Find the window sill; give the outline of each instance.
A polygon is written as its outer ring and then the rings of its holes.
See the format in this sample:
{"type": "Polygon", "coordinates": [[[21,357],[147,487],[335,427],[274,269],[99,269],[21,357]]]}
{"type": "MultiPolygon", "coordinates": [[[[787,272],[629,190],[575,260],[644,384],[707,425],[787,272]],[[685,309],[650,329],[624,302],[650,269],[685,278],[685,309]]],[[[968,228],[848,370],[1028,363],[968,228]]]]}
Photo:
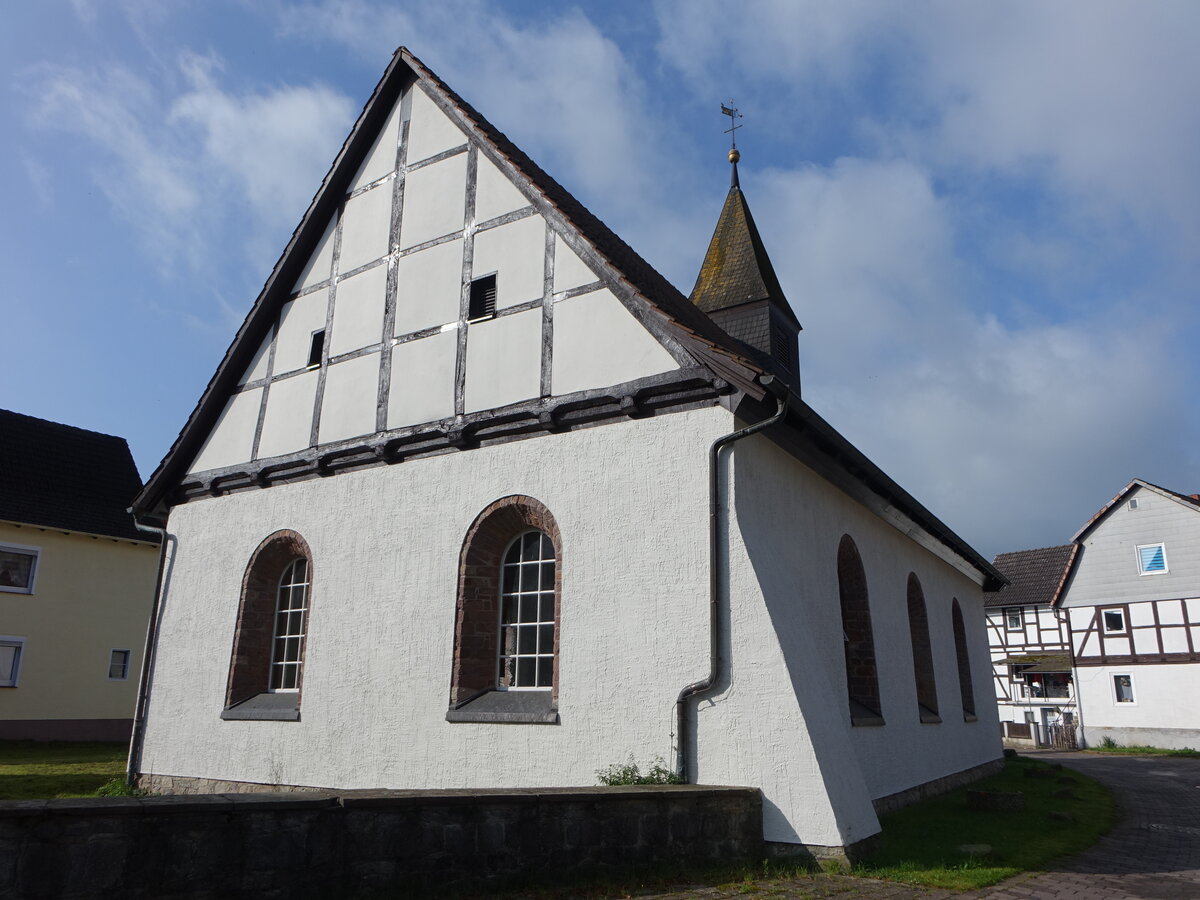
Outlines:
{"type": "Polygon", "coordinates": [[[220,718],[224,720],[259,721],[300,721],[299,693],[277,693],[263,692],[222,710],[220,718]]]}
{"type": "Polygon", "coordinates": [[[935,712],[924,706],[920,706],[920,722],[923,724],[941,724],[943,719],[935,712]]]}
{"type": "Polygon", "coordinates": [[[881,713],[855,699],[851,698],[850,703],[850,714],[852,727],[878,727],[887,725],[881,713]]]}
{"type": "Polygon", "coordinates": [[[970,723],[978,721],[978,717],[974,713],[964,712],[963,717],[964,722],[970,723]]]}
{"type": "Polygon", "coordinates": [[[490,690],[449,709],[446,714],[446,721],[452,723],[535,724],[559,724],[559,716],[550,690],[527,691],[512,691],[490,690]]]}

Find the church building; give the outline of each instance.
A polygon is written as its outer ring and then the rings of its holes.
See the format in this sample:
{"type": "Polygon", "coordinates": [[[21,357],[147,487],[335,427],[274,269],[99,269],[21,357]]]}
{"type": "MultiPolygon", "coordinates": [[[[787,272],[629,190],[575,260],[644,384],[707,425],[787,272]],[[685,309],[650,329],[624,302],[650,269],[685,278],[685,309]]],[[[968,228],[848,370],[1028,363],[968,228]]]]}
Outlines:
{"type": "Polygon", "coordinates": [[[766,840],[819,853],[853,846],[879,832],[878,813],[996,768],[1000,752],[982,599],[1005,582],[995,568],[846,440],[801,398],[796,315],[785,298],[734,172],[731,187],[691,297],[682,294],[406,49],[397,51],[187,423],[134,505],[141,522],[164,528],[168,548],[155,614],[152,667],[138,716],[131,765],[145,787],[180,792],[251,790],[274,786],[405,789],[592,785],[609,764],[662,759],[692,783],[761,787],[766,840]]]}

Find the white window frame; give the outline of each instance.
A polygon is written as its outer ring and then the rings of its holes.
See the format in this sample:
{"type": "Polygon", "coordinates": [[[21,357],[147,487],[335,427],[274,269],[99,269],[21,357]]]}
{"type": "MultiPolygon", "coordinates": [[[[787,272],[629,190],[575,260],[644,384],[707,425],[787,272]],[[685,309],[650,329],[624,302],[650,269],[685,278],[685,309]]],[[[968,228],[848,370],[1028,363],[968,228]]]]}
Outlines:
{"type": "Polygon", "coordinates": [[[280,577],[276,590],[276,602],[271,651],[271,662],[268,689],[268,693],[299,693],[304,659],[308,608],[311,591],[311,568],[306,557],[300,556],[288,563],[280,577]],[[295,659],[288,659],[288,652],[281,652],[281,640],[285,648],[289,646],[286,642],[295,641],[295,659]],[[304,565],[303,580],[297,581],[293,573],[298,562],[304,565]],[[287,675],[290,668],[293,687],[278,686],[289,680],[287,675]],[[294,605],[296,593],[300,593],[300,606],[294,605]],[[285,588],[288,592],[285,608],[285,588]]]}
{"type": "Polygon", "coordinates": [[[1137,705],[1137,693],[1135,683],[1131,672],[1115,672],[1111,673],[1110,682],[1114,705],[1121,707],[1137,705]],[[1119,678],[1127,678],[1129,681],[1129,690],[1131,695],[1131,699],[1126,701],[1119,700],[1116,681],[1119,678]]]}
{"type": "Polygon", "coordinates": [[[550,564],[556,578],[557,564],[553,551],[553,543],[547,534],[537,529],[526,529],[510,541],[501,557],[499,588],[499,615],[497,649],[497,689],[504,691],[552,691],[557,624],[554,620],[556,594],[553,582],[548,588],[540,584],[546,563],[550,564]],[[540,574],[537,589],[526,590],[523,583],[514,591],[505,590],[506,569],[515,568],[519,571],[527,565],[536,565],[540,574]],[[534,684],[512,684],[504,676],[506,660],[515,660],[518,673],[521,660],[534,659],[534,684]],[[535,628],[536,641],[534,653],[519,652],[519,646],[506,643],[505,628],[513,628],[519,634],[521,627],[535,628]],[[549,560],[542,556],[540,542],[537,561],[525,560],[523,540],[528,534],[538,534],[541,540],[551,545],[551,554],[549,560]],[[518,604],[518,612],[511,622],[505,623],[505,603],[510,597],[518,604]],[[549,683],[540,684],[539,665],[544,660],[549,660],[551,669],[549,683]],[[551,606],[549,621],[540,614],[542,603],[548,596],[551,606]],[[531,598],[534,605],[534,613],[531,618],[522,618],[526,604],[531,598]],[[547,651],[541,645],[546,626],[550,629],[550,647],[547,651]],[[518,552],[517,562],[509,562],[509,557],[515,548],[518,552]]]}
{"type": "Polygon", "coordinates": [[[0,592],[23,594],[31,595],[36,591],[36,582],[40,565],[40,547],[0,543],[0,551],[9,551],[24,555],[32,556],[33,560],[28,587],[0,586],[0,592]]]}
{"type": "Polygon", "coordinates": [[[1012,633],[1023,632],[1025,624],[1023,613],[1023,607],[1018,606],[1014,607],[1004,607],[1003,612],[1005,623],[1005,632],[1012,633]],[[1009,621],[1009,617],[1014,611],[1019,619],[1019,625],[1013,628],[1009,621]]]}
{"type": "Polygon", "coordinates": [[[24,662],[24,650],[27,638],[20,636],[0,635],[0,646],[14,646],[17,650],[13,674],[9,680],[0,680],[0,688],[5,687],[15,688],[19,686],[20,677],[24,662]]]}
{"type": "Polygon", "coordinates": [[[1099,611],[1100,619],[1100,623],[1103,634],[1108,635],[1127,635],[1129,632],[1129,624],[1125,609],[1121,608],[1101,608],[1099,611]],[[1121,628],[1117,629],[1110,629],[1107,624],[1106,616],[1111,613],[1115,613],[1121,616],[1121,628]]]}
{"type": "Polygon", "coordinates": [[[129,676],[129,671],[132,661],[132,651],[128,648],[112,648],[110,651],[108,667],[108,680],[117,681],[127,681],[129,676]],[[118,653],[125,653],[124,664],[124,674],[120,676],[112,676],[113,656],[118,653]]]}
{"type": "Polygon", "coordinates": [[[1137,563],[1139,575],[1149,576],[1169,574],[1169,566],[1164,542],[1149,543],[1151,544],[1137,545],[1135,548],[1135,556],[1137,563]],[[1142,558],[1142,550],[1156,548],[1161,549],[1163,562],[1163,568],[1159,570],[1148,571],[1144,569],[1142,558]]]}

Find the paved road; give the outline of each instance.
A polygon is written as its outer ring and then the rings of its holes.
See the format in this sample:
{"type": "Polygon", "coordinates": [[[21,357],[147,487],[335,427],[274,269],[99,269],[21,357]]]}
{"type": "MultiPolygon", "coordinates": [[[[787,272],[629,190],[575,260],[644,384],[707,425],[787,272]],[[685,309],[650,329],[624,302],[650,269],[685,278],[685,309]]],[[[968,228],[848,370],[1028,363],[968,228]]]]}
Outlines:
{"type": "Polygon", "coordinates": [[[867,900],[1098,900],[1200,900],[1200,760],[1192,758],[1105,756],[1077,753],[1034,754],[1061,763],[1107,784],[1114,792],[1122,814],[1121,823],[1089,850],[1052,864],[1046,873],[1024,875],[978,892],[958,893],[843,877],[829,876],[776,882],[762,892],[696,886],[684,891],[642,896],[642,900],[722,900],[726,898],[772,898],[776,900],[798,900],[802,898],[863,898],[867,900]]]}

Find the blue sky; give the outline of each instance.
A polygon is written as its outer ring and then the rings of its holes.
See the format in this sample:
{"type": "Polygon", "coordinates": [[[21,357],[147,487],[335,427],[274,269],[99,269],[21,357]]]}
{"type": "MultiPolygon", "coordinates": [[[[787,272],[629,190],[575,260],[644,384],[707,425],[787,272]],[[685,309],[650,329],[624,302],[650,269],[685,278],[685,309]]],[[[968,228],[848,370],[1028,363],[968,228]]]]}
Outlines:
{"type": "Polygon", "coordinates": [[[743,111],[741,182],[799,320],[805,398],[881,466],[985,554],[1062,542],[1133,476],[1187,492],[1200,491],[1196,285],[1200,279],[1200,56],[1194,52],[1198,3],[1010,2],[1006,4],[675,0],[647,3],[386,3],[379,0],[48,0],[11,6],[0,34],[0,114],[8,132],[0,150],[0,259],[8,276],[2,299],[5,345],[0,407],[127,437],[145,478],[184,422],[396,46],[405,44],[684,291],[689,292],[729,182],[720,102],[734,98],[743,111]]]}

